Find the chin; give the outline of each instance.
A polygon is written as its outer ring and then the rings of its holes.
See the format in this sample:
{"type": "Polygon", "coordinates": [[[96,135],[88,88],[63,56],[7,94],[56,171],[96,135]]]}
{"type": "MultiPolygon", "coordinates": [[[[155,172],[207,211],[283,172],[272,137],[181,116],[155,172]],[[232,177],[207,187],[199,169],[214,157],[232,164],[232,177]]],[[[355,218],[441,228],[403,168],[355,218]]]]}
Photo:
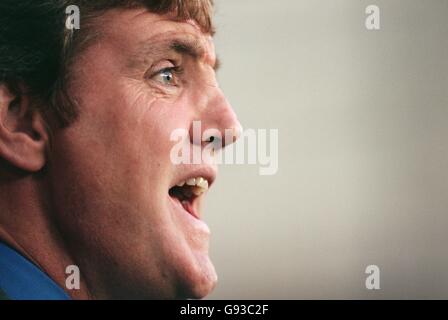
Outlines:
{"type": "Polygon", "coordinates": [[[205,264],[200,270],[190,272],[184,281],[183,285],[181,290],[180,299],[200,299],[204,298],[212,292],[216,286],[218,281],[218,278],[214,267],[210,260],[209,260],[207,256],[205,264]]]}

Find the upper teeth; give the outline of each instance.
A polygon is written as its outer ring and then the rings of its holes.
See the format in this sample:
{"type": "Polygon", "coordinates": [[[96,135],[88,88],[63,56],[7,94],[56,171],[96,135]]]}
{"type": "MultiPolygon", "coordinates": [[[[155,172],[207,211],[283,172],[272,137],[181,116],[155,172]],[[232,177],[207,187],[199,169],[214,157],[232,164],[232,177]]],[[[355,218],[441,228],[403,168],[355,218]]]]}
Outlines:
{"type": "Polygon", "coordinates": [[[191,178],[185,181],[183,181],[177,184],[177,186],[181,187],[185,185],[191,186],[192,187],[192,192],[197,196],[198,196],[204,193],[208,190],[209,186],[208,180],[202,177],[198,177],[194,178],[191,178]]]}

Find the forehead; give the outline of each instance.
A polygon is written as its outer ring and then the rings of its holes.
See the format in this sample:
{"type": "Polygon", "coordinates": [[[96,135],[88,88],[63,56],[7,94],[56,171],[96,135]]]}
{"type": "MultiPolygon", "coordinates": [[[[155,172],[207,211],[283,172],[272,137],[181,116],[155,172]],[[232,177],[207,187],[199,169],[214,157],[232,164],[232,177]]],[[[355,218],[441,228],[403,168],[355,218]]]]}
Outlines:
{"type": "Polygon", "coordinates": [[[167,44],[173,41],[182,40],[181,42],[189,43],[198,49],[202,56],[201,58],[210,64],[214,64],[216,59],[215,49],[212,35],[203,32],[196,22],[191,20],[187,21],[180,21],[170,15],[161,15],[152,13],[142,8],[140,9],[116,9],[108,11],[100,18],[98,22],[102,38],[123,52],[128,52],[134,55],[157,47],[161,49],[163,44],[167,44]]]}

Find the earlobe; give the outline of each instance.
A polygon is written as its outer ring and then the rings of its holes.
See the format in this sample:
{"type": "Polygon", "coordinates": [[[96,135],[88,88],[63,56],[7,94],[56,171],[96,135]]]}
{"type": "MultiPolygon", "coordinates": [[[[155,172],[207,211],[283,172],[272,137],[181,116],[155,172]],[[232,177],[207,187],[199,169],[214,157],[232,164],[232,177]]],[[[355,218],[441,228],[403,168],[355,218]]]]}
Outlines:
{"type": "Polygon", "coordinates": [[[36,172],[42,169],[46,162],[46,149],[48,141],[48,136],[45,121],[39,112],[31,107],[29,97],[24,95],[16,94],[9,89],[6,84],[0,84],[0,157],[15,167],[30,172],[36,172]]]}

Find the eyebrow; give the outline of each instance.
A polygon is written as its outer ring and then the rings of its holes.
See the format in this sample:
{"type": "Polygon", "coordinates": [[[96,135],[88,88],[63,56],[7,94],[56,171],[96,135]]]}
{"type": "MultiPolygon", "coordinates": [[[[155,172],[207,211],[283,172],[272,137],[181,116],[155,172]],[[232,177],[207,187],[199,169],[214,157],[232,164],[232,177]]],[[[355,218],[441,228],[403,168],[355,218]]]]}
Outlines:
{"type": "MultiPolygon", "coordinates": [[[[180,54],[189,56],[196,60],[198,60],[205,55],[206,51],[204,47],[196,40],[192,41],[186,41],[182,39],[174,39],[171,44],[170,49],[180,54]]],[[[220,68],[221,63],[218,57],[215,57],[215,61],[212,66],[215,72],[220,68]]]]}
{"type": "MultiPolygon", "coordinates": [[[[142,48],[137,56],[139,57],[143,57],[144,61],[146,57],[155,56],[159,56],[171,51],[184,56],[188,56],[192,58],[197,61],[202,60],[206,53],[206,49],[198,40],[194,39],[174,38],[174,39],[150,42],[146,42],[142,44],[142,48]]],[[[214,62],[210,63],[210,64],[216,73],[221,65],[221,63],[218,57],[215,58],[214,62]]],[[[139,58],[141,59],[135,59],[141,61],[143,59],[139,58]]]]}

